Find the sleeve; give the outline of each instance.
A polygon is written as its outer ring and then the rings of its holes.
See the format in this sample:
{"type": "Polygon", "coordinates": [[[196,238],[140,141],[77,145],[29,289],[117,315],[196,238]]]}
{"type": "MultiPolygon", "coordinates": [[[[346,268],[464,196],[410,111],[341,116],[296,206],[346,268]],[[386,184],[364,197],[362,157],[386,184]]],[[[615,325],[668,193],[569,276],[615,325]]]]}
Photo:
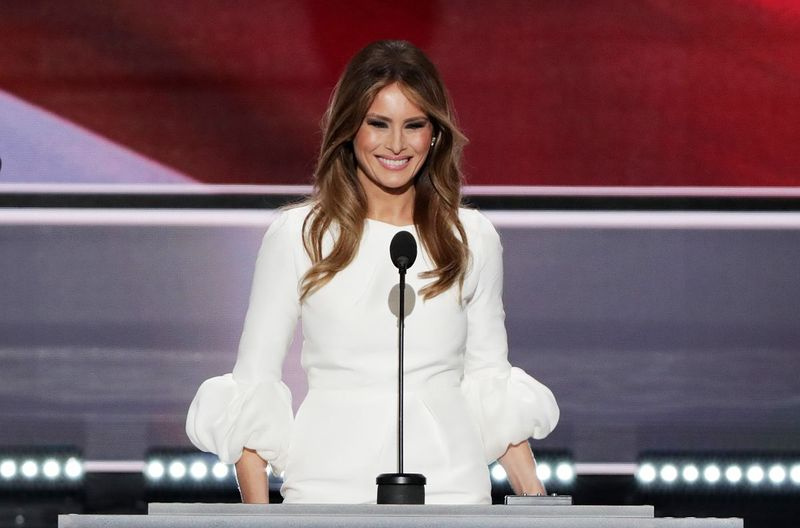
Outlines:
{"type": "Polygon", "coordinates": [[[298,288],[299,272],[296,255],[301,233],[287,219],[288,213],[284,212],[274,221],[265,234],[257,257],[249,304],[239,345],[236,363],[231,373],[207,380],[200,387],[190,406],[187,417],[186,432],[192,443],[201,450],[215,453],[223,463],[236,463],[245,447],[255,450],[272,465],[275,472],[280,473],[285,465],[293,419],[290,390],[281,380],[283,361],[290,346],[300,311],[298,288]]]}
{"type": "Polygon", "coordinates": [[[508,350],[502,294],[503,282],[502,248],[499,236],[489,220],[479,213],[475,213],[480,219],[476,235],[469,240],[473,258],[471,273],[477,274],[474,290],[466,302],[468,328],[465,354],[464,375],[461,386],[471,413],[481,432],[487,463],[491,463],[503,454],[509,445],[518,443],[531,437],[539,439],[549,435],[559,420],[559,410],[554,396],[548,388],[521,369],[511,366],[507,359],[508,350]]]}

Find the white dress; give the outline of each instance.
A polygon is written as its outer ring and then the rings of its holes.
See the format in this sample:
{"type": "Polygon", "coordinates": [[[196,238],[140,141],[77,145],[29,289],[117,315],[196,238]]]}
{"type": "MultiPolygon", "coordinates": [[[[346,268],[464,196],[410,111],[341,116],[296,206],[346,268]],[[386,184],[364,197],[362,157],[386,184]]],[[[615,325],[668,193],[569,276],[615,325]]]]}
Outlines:
{"type": "MultiPolygon", "coordinates": [[[[390,239],[400,230],[408,230],[419,240],[413,226],[400,227],[367,219],[359,249],[352,263],[301,304],[298,299],[298,282],[310,265],[300,237],[308,206],[285,210],[268,229],[258,256],[248,311],[233,373],[207,380],[200,387],[188,412],[186,428],[190,440],[201,450],[216,453],[222,462],[235,463],[245,446],[255,450],[279,472],[286,470],[281,491],[285,502],[330,503],[375,503],[377,474],[396,472],[397,307],[398,273],[389,256],[390,239]],[[303,327],[302,365],[308,377],[308,394],[294,417],[289,389],[281,380],[282,365],[299,319],[303,327]]],[[[497,232],[487,218],[475,210],[461,209],[460,217],[467,234],[471,257],[463,288],[463,303],[459,303],[457,286],[425,302],[416,292],[433,279],[419,279],[418,274],[433,267],[420,243],[418,258],[407,274],[405,338],[405,366],[404,471],[426,475],[426,503],[491,503],[488,464],[504,453],[508,444],[545,436],[555,427],[560,413],[550,389],[508,363],[502,299],[502,250],[497,232]]]]}

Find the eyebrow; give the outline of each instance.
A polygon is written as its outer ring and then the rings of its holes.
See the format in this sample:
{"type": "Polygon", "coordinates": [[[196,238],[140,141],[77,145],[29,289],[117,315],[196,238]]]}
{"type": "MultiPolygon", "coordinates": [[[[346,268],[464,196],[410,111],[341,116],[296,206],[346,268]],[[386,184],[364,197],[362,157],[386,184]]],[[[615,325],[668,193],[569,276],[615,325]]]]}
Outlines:
{"type": "MultiPolygon", "coordinates": [[[[364,117],[369,118],[377,118],[388,122],[392,122],[392,119],[388,117],[373,113],[369,113],[364,117]]],[[[412,117],[404,120],[404,124],[405,123],[416,121],[429,121],[428,117],[424,115],[412,117]]]]}

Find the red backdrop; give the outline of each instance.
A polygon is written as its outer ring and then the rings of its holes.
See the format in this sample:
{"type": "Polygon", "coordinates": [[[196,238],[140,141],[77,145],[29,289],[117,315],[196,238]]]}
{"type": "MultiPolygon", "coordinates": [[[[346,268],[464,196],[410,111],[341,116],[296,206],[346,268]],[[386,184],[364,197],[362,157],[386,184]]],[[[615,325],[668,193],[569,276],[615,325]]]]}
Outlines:
{"type": "Polygon", "coordinates": [[[4,2],[0,12],[0,89],[21,97],[204,182],[259,183],[308,183],[319,139],[318,122],[338,72],[352,53],[376,38],[407,38],[426,50],[440,68],[454,98],[464,130],[471,140],[465,162],[469,184],[641,185],[798,185],[800,178],[800,4],[792,0],[616,1],[406,1],[401,3],[304,1],[118,0],[34,1],[4,2]]]}

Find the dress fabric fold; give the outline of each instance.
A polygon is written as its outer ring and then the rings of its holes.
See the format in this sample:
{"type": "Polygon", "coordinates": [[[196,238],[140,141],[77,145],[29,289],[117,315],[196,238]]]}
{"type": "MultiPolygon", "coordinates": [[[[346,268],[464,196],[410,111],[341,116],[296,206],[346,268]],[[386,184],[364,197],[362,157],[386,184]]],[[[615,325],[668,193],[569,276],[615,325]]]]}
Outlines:
{"type": "Polygon", "coordinates": [[[281,381],[250,383],[238,383],[231,373],[206,380],[200,387],[190,407],[187,417],[187,433],[193,444],[203,451],[216,453],[221,461],[228,464],[237,462],[245,447],[256,450],[263,459],[269,460],[278,475],[285,467],[293,421],[291,394],[287,386],[281,381]]]}

